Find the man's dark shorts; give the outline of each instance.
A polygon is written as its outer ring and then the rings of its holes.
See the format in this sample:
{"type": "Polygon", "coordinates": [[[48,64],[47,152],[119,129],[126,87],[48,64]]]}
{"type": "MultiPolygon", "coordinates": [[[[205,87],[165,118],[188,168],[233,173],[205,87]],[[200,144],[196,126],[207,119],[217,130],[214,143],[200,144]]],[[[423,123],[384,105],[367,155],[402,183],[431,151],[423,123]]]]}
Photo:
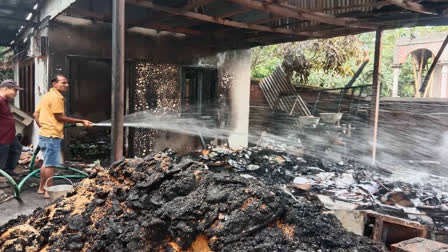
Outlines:
{"type": "Polygon", "coordinates": [[[43,164],[47,167],[54,167],[60,165],[60,159],[61,145],[62,139],[58,138],[46,138],[48,137],[39,136],[39,146],[41,149],[43,156],[43,164]]]}
{"type": "Polygon", "coordinates": [[[22,149],[22,147],[17,138],[18,137],[15,137],[12,143],[6,144],[0,144],[0,169],[1,169],[10,173],[14,170],[20,157],[22,149]]]}

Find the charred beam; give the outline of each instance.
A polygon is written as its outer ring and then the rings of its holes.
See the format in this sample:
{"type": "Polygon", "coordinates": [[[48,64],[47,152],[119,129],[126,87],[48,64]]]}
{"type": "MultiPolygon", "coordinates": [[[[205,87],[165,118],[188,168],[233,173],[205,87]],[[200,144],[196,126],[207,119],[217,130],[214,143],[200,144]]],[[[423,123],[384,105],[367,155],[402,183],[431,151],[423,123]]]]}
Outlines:
{"type": "Polygon", "coordinates": [[[341,18],[319,12],[311,12],[305,9],[295,7],[290,5],[284,4],[277,4],[273,3],[266,5],[261,2],[253,0],[226,0],[228,1],[239,4],[239,5],[260,11],[269,12],[275,15],[300,19],[304,20],[315,21],[328,24],[357,28],[376,29],[377,27],[376,25],[368,24],[364,24],[360,23],[358,19],[354,18],[341,18]]]}
{"type": "Polygon", "coordinates": [[[432,63],[427,73],[420,89],[420,91],[422,98],[425,92],[426,88],[426,87],[430,79],[436,65],[437,65],[440,58],[444,50],[448,43],[448,36],[447,36],[444,41],[442,45],[432,63]]]}
{"type": "Polygon", "coordinates": [[[390,3],[398,6],[405,9],[420,13],[427,14],[437,15],[437,13],[433,11],[428,9],[424,6],[423,5],[416,2],[411,1],[407,0],[385,0],[390,3]]]}
{"type": "Polygon", "coordinates": [[[200,35],[202,34],[200,31],[186,28],[174,27],[169,26],[167,25],[151,23],[145,23],[147,24],[139,25],[132,25],[135,27],[139,27],[151,29],[158,30],[166,31],[176,33],[180,33],[192,35],[200,35]]]}
{"type": "Polygon", "coordinates": [[[258,25],[254,24],[250,24],[234,21],[206,15],[198,13],[186,11],[174,8],[159,5],[155,4],[150,1],[128,0],[127,3],[142,7],[151,8],[155,10],[164,12],[168,13],[172,15],[182,16],[190,18],[207,22],[219,24],[232,27],[253,30],[268,32],[279,33],[301,36],[310,37],[319,37],[321,36],[319,32],[297,32],[293,30],[289,29],[281,28],[273,28],[266,26],[258,25]]]}

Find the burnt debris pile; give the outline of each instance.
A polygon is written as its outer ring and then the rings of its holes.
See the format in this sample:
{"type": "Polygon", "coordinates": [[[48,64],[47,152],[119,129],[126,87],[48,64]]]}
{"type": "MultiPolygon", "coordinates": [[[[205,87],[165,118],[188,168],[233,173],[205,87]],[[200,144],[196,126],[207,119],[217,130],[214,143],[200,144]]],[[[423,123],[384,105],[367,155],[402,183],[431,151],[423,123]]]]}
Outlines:
{"type": "Polygon", "coordinates": [[[215,147],[194,155],[195,159],[206,164],[213,171],[220,172],[231,170],[246,178],[255,177],[261,179],[268,185],[282,186],[283,190],[295,197],[312,194],[321,194],[329,196],[333,199],[351,203],[351,209],[369,209],[385,214],[416,221],[428,226],[433,230],[448,231],[448,182],[447,178],[428,174],[423,172],[419,173],[412,171],[403,170],[393,173],[389,171],[351,160],[344,162],[333,162],[324,159],[307,156],[299,157],[274,149],[254,147],[236,151],[227,148],[215,147]]]}
{"type": "MultiPolygon", "coordinates": [[[[369,239],[345,231],[336,217],[323,213],[323,206],[314,196],[308,195],[293,197],[278,185],[288,181],[273,182],[286,176],[274,175],[265,179],[250,178],[232,170],[243,168],[241,159],[252,160],[243,155],[250,154],[222,149],[227,154],[210,151],[177,160],[171,153],[165,152],[149,156],[144,159],[130,159],[115,163],[108,169],[97,167],[92,170],[90,177],[82,181],[63,199],[58,200],[44,209],[38,209],[30,216],[24,216],[9,222],[0,229],[0,251],[37,251],[43,249],[47,251],[227,251],[381,251],[381,246],[369,239]],[[220,166],[217,159],[236,154],[220,166]]],[[[259,161],[244,165],[244,169],[251,170],[256,174],[263,175],[260,170],[268,168],[263,155],[252,155],[259,157],[259,161]]],[[[279,156],[275,161],[288,166],[286,159],[279,156]]]]}

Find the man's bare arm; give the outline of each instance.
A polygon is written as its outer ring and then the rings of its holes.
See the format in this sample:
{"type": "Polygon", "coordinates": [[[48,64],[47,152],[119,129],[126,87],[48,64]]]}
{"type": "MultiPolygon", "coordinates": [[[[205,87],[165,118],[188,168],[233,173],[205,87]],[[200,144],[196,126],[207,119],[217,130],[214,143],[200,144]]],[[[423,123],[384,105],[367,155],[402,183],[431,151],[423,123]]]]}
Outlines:
{"type": "Polygon", "coordinates": [[[61,113],[55,113],[54,115],[57,120],[61,122],[68,123],[81,123],[86,127],[92,127],[92,125],[93,123],[87,120],[80,119],[69,117],[66,116],[61,113]]]}
{"type": "Polygon", "coordinates": [[[41,127],[39,120],[40,113],[37,111],[35,111],[33,115],[35,121],[39,128],[41,127]]]}

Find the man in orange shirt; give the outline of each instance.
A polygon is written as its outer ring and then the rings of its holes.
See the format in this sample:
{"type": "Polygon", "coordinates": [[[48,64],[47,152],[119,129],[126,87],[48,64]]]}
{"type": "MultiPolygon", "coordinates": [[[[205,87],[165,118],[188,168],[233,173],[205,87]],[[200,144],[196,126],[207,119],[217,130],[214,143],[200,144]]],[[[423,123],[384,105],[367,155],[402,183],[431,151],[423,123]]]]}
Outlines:
{"type": "MultiPolygon", "coordinates": [[[[44,185],[48,179],[54,175],[54,167],[60,164],[60,160],[61,142],[64,137],[63,133],[64,123],[81,123],[87,127],[91,127],[93,123],[87,120],[73,118],[65,116],[64,99],[63,95],[60,93],[65,93],[68,88],[68,81],[66,77],[62,75],[56,75],[51,81],[52,87],[49,92],[44,95],[34,114],[35,121],[39,127],[39,145],[43,154],[43,164],[40,173],[41,174],[40,183],[38,191],[39,194],[44,193],[44,198],[49,198],[48,192],[45,190],[44,185]]],[[[48,181],[48,186],[53,185],[53,180],[48,181]]]]}

